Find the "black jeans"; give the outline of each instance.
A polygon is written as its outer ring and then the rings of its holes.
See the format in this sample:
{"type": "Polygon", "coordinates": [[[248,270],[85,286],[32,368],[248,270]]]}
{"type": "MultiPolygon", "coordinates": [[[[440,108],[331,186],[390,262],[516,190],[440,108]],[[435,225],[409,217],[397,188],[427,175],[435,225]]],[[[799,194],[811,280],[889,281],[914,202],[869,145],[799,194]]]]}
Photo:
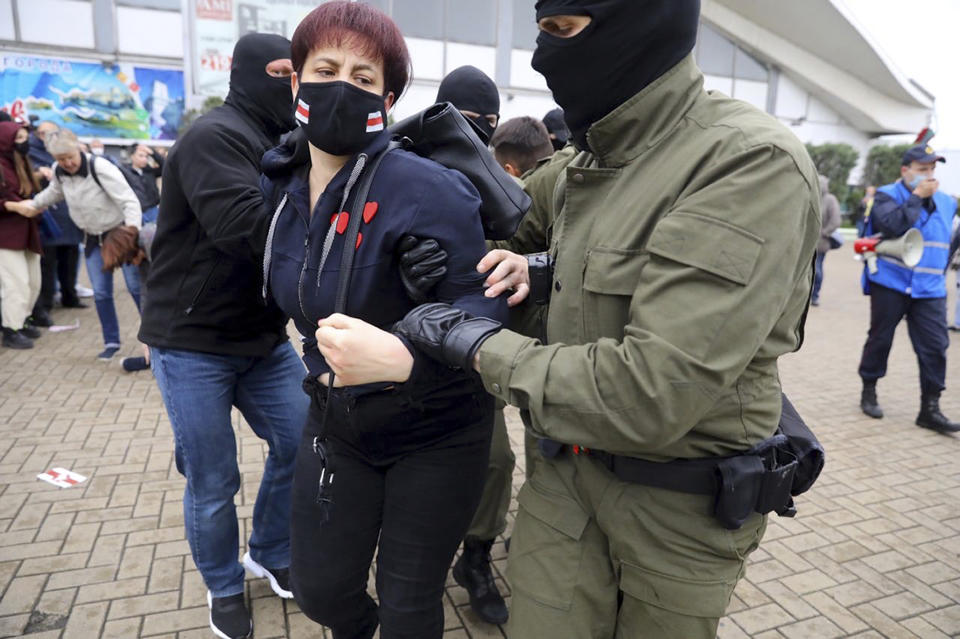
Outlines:
{"type": "Polygon", "coordinates": [[[864,381],[874,381],[886,374],[887,362],[897,325],[906,315],[909,335],[919,363],[921,392],[925,395],[938,395],[945,388],[946,352],[949,342],[946,324],[946,298],[915,299],[897,291],[870,283],[871,309],[871,324],[859,367],[859,374],[864,381]]]}
{"type": "Polygon", "coordinates": [[[41,290],[37,305],[48,311],[52,309],[56,290],[56,282],[59,281],[62,303],[67,306],[76,305],[79,300],[76,291],[76,285],[78,270],[79,248],[74,244],[64,246],[45,246],[43,255],[41,259],[41,290]]]}
{"type": "Polygon", "coordinates": [[[443,632],[442,596],[448,568],[471,521],[480,498],[488,461],[492,430],[493,401],[478,385],[460,383],[415,402],[395,391],[385,391],[355,398],[336,391],[327,419],[328,451],[336,477],[328,490],[333,502],[325,518],[317,501],[322,465],[312,443],[319,432],[324,396],[315,391],[297,459],[294,478],[291,531],[291,583],[298,605],[309,618],[332,629],[334,639],[370,639],[379,623],[381,639],[440,639],[443,632]],[[368,575],[375,550],[377,554],[376,586],[380,609],[366,591],[368,575]]]}

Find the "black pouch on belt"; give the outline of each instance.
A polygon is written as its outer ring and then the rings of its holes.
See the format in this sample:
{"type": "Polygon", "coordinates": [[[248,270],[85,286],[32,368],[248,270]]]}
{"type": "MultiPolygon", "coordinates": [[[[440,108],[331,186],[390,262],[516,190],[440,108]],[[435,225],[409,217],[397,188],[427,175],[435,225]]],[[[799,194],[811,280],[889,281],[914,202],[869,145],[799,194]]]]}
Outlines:
{"type": "Polygon", "coordinates": [[[745,454],[722,459],[717,463],[718,487],[715,505],[715,515],[724,527],[732,530],[740,527],[753,512],[764,514],[775,512],[782,516],[792,516],[796,513],[791,494],[794,477],[798,468],[798,463],[794,455],[786,448],[788,438],[780,433],[759,444],[745,454]]]}

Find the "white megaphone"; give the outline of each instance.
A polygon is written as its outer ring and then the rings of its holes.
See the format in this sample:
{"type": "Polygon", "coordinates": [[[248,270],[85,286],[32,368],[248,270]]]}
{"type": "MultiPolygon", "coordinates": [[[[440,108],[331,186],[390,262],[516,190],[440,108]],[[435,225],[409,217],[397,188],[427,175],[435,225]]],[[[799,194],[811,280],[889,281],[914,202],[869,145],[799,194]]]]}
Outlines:
{"type": "Polygon", "coordinates": [[[918,264],[922,257],[924,250],[924,240],[922,234],[918,229],[912,228],[903,235],[894,239],[884,240],[879,236],[866,237],[858,239],[854,245],[854,249],[857,254],[867,261],[868,269],[872,274],[877,272],[877,255],[883,255],[894,258],[903,263],[907,268],[912,268],[918,264]]]}

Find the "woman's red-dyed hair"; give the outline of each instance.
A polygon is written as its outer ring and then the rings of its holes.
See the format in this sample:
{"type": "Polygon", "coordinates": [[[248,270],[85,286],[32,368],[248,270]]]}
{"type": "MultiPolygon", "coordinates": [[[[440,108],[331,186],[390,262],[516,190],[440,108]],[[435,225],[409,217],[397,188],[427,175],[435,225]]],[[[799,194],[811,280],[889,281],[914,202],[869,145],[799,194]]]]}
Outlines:
{"type": "Polygon", "coordinates": [[[392,19],[376,8],[363,3],[337,0],[318,6],[301,21],[293,35],[291,49],[291,61],[296,72],[300,74],[311,50],[325,46],[354,48],[364,55],[382,62],[384,69],[385,93],[393,92],[396,100],[407,87],[411,73],[411,60],[402,34],[392,19]]]}

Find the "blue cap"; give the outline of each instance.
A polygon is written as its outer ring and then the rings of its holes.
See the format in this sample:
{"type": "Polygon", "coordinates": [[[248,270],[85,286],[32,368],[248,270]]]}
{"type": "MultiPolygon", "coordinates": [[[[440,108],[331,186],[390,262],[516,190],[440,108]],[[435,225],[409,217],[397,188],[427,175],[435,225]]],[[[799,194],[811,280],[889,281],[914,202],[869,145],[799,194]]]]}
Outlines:
{"type": "Polygon", "coordinates": [[[932,147],[924,145],[918,145],[912,147],[905,152],[902,158],[902,165],[905,166],[909,165],[913,162],[926,163],[932,163],[939,162],[944,163],[947,161],[943,156],[936,154],[932,147]]]}

